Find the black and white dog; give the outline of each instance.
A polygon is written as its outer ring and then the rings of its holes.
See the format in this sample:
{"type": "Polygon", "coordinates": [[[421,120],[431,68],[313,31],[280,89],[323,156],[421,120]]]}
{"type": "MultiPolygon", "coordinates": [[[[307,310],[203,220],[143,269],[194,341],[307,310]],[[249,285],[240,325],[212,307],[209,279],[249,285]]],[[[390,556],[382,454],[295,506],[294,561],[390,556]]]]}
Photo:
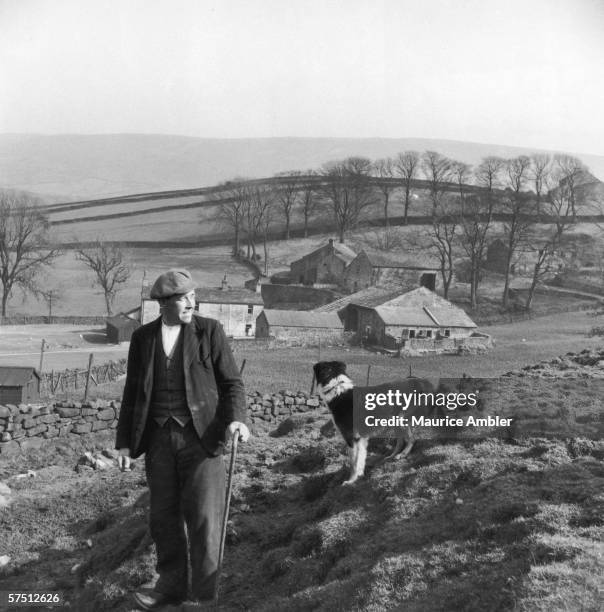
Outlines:
{"type": "MultiPolygon", "coordinates": [[[[353,381],[346,375],[346,364],[339,361],[323,361],[314,364],[313,369],[318,391],[331,412],[333,420],[349,448],[350,468],[350,477],[343,484],[351,484],[364,474],[367,453],[368,437],[355,430],[353,419],[353,381]]],[[[409,377],[401,380],[372,387],[371,390],[377,393],[384,392],[390,389],[397,389],[404,393],[436,393],[448,390],[442,385],[435,386],[429,379],[409,377]]],[[[414,442],[412,428],[409,426],[397,428],[396,442],[391,452],[384,459],[392,459],[398,456],[403,457],[411,452],[414,442]]],[[[440,407],[430,405],[408,410],[405,415],[409,417],[421,414],[425,416],[444,416],[444,412],[440,407]]]]}

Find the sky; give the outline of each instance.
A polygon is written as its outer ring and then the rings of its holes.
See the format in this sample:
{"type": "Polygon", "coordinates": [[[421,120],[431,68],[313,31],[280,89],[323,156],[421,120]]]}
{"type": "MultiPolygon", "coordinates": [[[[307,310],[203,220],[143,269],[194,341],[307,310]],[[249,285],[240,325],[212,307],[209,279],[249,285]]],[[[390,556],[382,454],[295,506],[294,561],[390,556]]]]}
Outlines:
{"type": "Polygon", "coordinates": [[[166,0],[0,0],[0,133],[83,134],[128,133],[176,134],[213,138],[292,137],[332,137],[437,138],[604,155],[604,0],[166,0]]]}

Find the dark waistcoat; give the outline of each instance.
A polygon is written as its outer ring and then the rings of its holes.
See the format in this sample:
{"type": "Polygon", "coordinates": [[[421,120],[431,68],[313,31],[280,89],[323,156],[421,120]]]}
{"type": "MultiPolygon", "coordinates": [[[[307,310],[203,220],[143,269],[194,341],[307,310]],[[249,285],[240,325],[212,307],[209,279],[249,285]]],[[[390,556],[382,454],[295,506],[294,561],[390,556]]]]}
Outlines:
{"type": "Polygon", "coordinates": [[[154,358],[153,387],[150,405],[150,417],[163,424],[171,417],[175,417],[181,424],[191,418],[191,414],[187,404],[184,372],[183,349],[183,330],[181,329],[171,357],[167,357],[164,350],[162,339],[161,326],[159,327],[154,358]]]}

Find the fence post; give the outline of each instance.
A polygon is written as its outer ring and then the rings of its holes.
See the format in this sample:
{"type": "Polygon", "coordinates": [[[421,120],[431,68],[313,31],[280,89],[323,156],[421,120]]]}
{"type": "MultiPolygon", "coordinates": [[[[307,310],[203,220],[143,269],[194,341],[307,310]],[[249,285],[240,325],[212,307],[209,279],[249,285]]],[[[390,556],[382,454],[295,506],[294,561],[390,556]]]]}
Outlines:
{"type": "Polygon", "coordinates": [[[39,372],[42,373],[43,364],[43,360],[45,345],[45,339],[42,339],[40,353],[39,372]]]}
{"type": "Polygon", "coordinates": [[[85,386],[84,401],[86,401],[88,396],[89,385],[91,373],[92,364],[93,360],[93,353],[90,353],[89,357],[87,373],[86,382],[85,386]]]}
{"type": "Polygon", "coordinates": [[[371,368],[371,364],[369,364],[367,370],[366,382],[366,386],[369,386],[370,374],[371,368]]]}

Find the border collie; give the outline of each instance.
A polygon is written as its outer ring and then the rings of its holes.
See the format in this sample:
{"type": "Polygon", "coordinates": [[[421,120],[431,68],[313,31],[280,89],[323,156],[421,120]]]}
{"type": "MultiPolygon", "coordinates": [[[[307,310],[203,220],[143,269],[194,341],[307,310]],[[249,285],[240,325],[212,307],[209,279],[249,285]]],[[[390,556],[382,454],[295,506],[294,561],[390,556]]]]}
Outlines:
{"type": "MultiPolygon", "coordinates": [[[[340,361],[320,361],[313,366],[317,389],[330,411],[334,422],[349,448],[350,476],[343,484],[348,485],[353,483],[364,474],[367,453],[368,437],[355,430],[353,420],[353,381],[346,375],[346,364],[340,361]]],[[[410,377],[402,380],[370,387],[378,393],[392,389],[397,389],[404,393],[435,393],[441,391],[441,385],[437,388],[427,379],[410,377]]],[[[391,452],[385,458],[386,460],[406,456],[411,452],[414,442],[411,425],[398,428],[396,442],[391,452]]],[[[419,415],[419,410],[426,415],[443,414],[442,410],[435,406],[425,406],[405,411],[407,416],[419,415]]],[[[373,437],[385,434],[382,430],[374,432],[373,437]]]]}

